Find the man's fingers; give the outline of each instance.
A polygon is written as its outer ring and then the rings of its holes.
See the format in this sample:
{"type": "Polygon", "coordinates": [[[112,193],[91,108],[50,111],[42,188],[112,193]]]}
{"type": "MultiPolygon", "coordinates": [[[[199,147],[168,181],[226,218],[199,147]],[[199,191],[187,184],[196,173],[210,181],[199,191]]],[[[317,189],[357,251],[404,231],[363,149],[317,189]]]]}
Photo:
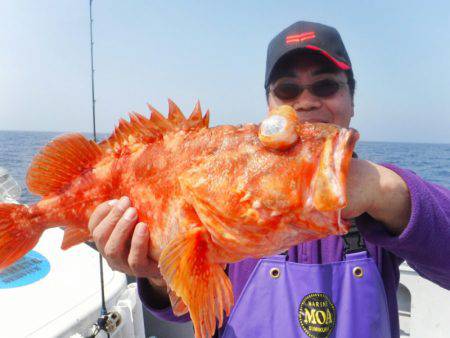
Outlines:
{"type": "Polygon", "coordinates": [[[137,212],[135,208],[129,207],[118,221],[115,226],[111,233],[104,249],[105,255],[116,263],[122,265],[127,265],[127,258],[129,250],[128,245],[131,241],[132,235],[136,224],[137,218],[137,212]]]}
{"type": "Polygon", "coordinates": [[[128,197],[122,197],[110,210],[108,214],[100,222],[92,231],[92,236],[99,250],[103,251],[112,232],[118,222],[121,218],[124,213],[130,206],[130,201],[128,197]]]}
{"type": "Polygon", "coordinates": [[[117,203],[117,200],[111,200],[102,203],[98,205],[90,217],[88,225],[88,228],[92,235],[93,230],[98,226],[98,225],[107,215],[110,211],[115,203],[117,203]]]}
{"type": "Polygon", "coordinates": [[[106,259],[111,268],[133,275],[154,279],[162,282],[162,278],[156,263],[148,257],[149,243],[149,233],[146,223],[140,223],[136,227],[137,216],[137,212],[135,208],[131,207],[129,198],[123,196],[119,201],[115,200],[103,203],[98,206],[90,217],[89,228],[98,249],[106,259]],[[129,243],[131,243],[131,248],[127,248],[129,243]]]}
{"type": "Polygon", "coordinates": [[[161,278],[161,276],[156,262],[151,261],[148,256],[149,234],[147,224],[140,222],[136,227],[134,231],[131,243],[131,247],[130,252],[128,258],[128,264],[130,268],[137,276],[142,277],[152,277],[161,278]]]}

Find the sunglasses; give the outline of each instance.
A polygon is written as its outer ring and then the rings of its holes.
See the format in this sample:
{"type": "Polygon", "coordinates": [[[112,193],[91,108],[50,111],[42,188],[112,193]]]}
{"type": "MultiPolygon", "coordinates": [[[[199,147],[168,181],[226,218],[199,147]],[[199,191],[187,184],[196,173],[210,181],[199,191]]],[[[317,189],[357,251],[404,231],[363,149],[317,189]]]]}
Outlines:
{"type": "Polygon", "coordinates": [[[273,87],[272,91],[277,98],[281,100],[292,100],[299,96],[306,89],[312,94],[317,97],[324,98],[330,97],[337,93],[341,87],[347,84],[346,82],[341,82],[336,80],[330,79],[323,79],[325,80],[320,80],[309,85],[301,85],[293,80],[288,80],[280,82],[273,87]]]}

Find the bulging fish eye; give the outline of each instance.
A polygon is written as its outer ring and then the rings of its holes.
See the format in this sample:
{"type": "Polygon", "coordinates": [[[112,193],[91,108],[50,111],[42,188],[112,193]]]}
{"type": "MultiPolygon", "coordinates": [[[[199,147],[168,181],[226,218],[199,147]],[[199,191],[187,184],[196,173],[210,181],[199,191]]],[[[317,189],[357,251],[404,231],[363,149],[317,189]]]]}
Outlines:
{"type": "Polygon", "coordinates": [[[295,144],[298,139],[298,135],[295,127],[298,121],[295,111],[291,106],[281,106],[269,113],[269,117],[262,121],[259,131],[259,138],[263,145],[270,148],[275,149],[283,150],[288,148],[295,144]]]}

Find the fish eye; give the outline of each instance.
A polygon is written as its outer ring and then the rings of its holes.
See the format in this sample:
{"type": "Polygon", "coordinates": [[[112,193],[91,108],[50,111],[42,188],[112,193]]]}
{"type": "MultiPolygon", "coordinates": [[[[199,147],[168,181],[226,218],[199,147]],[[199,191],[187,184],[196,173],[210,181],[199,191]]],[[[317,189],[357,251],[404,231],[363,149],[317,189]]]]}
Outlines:
{"type": "Polygon", "coordinates": [[[282,115],[273,114],[262,121],[259,130],[259,138],[263,145],[269,148],[274,149],[283,150],[288,148],[292,146],[297,141],[298,137],[295,127],[295,122],[282,115]]]}
{"type": "Polygon", "coordinates": [[[287,119],[285,117],[278,115],[272,115],[261,123],[260,129],[260,133],[267,136],[274,135],[284,131],[285,130],[288,123],[287,119]]]}

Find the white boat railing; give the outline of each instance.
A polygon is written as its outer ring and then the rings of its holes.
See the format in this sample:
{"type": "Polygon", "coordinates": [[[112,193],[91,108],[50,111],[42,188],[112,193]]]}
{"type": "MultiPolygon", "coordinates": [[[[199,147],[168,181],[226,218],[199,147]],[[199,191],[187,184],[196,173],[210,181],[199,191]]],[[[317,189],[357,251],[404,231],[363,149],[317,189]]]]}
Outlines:
{"type": "Polygon", "coordinates": [[[406,263],[400,265],[400,284],[397,294],[397,298],[399,307],[400,337],[419,338],[425,337],[442,338],[450,338],[450,292],[447,290],[423,278],[406,263]]]}
{"type": "Polygon", "coordinates": [[[0,167],[0,202],[7,203],[17,203],[17,201],[21,195],[22,191],[21,187],[12,177],[4,167],[0,167]]]}

